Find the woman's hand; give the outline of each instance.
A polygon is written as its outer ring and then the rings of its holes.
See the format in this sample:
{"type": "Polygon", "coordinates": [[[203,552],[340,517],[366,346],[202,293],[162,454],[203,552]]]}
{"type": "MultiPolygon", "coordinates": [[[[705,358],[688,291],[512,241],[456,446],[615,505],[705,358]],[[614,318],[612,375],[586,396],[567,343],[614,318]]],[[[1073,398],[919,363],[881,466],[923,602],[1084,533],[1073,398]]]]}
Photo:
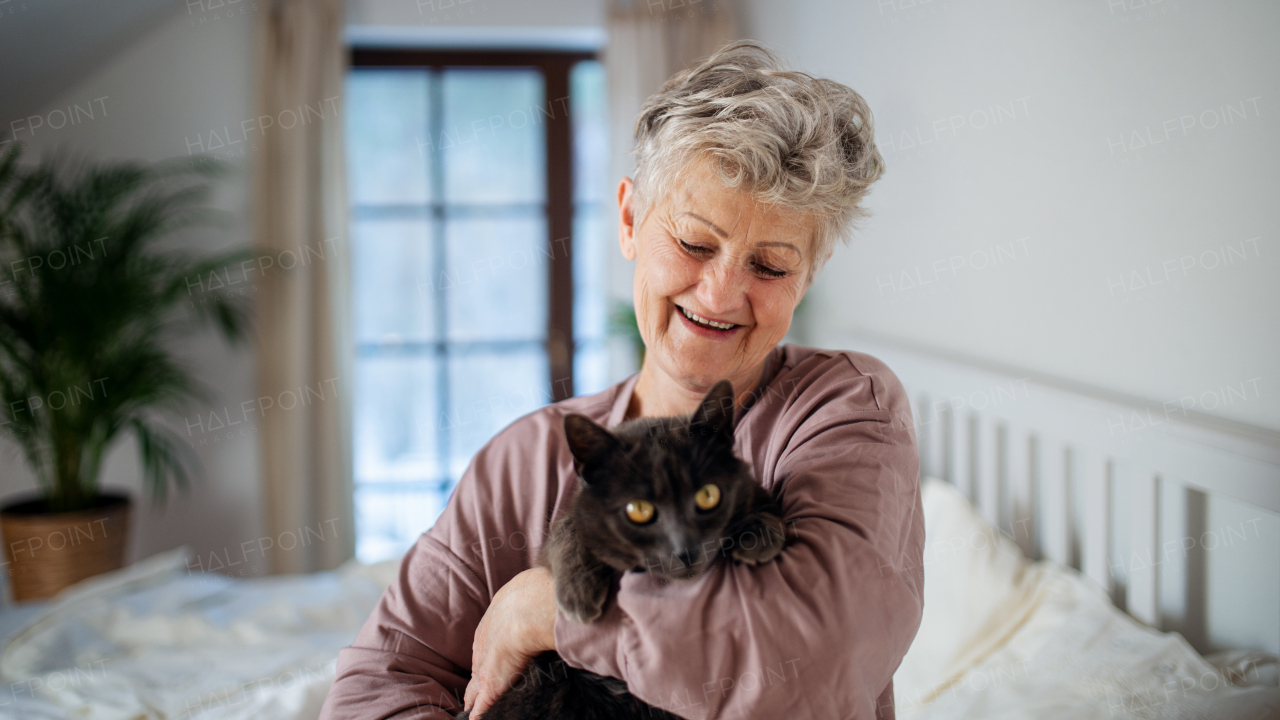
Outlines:
{"type": "Polygon", "coordinates": [[[556,649],[554,632],[556,609],[553,578],[545,567],[535,567],[518,574],[498,591],[476,630],[473,642],[472,677],[465,690],[464,707],[472,711],[471,718],[477,720],[520,675],[532,659],[542,652],[556,649]]]}

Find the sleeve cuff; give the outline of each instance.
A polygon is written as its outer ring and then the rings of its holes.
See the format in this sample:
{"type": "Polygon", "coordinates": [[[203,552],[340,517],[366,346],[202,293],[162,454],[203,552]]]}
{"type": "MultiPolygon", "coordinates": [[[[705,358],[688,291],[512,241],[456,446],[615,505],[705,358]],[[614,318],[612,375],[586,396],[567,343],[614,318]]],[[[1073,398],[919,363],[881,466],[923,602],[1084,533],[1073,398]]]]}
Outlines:
{"type": "Polygon", "coordinates": [[[565,662],[573,667],[587,670],[602,675],[618,678],[626,681],[625,635],[632,627],[630,620],[612,596],[603,615],[594,622],[587,624],[579,624],[569,619],[557,608],[554,630],[557,651],[565,662]]]}

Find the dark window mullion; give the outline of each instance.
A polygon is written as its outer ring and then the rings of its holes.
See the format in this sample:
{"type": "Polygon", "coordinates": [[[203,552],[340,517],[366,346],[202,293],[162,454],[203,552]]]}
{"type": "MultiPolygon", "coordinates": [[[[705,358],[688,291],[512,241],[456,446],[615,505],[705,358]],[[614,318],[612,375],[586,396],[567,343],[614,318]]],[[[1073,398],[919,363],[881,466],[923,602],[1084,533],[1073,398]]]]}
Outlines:
{"type": "MultiPolygon", "coordinates": [[[[546,121],[546,161],[547,183],[546,189],[549,262],[549,303],[547,344],[552,400],[561,401],[574,395],[573,365],[575,353],[573,319],[573,226],[572,127],[570,113],[564,113],[546,121]]],[[[569,97],[570,85],[569,74],[573,60],[567,57],[550,58],[542,66],[544,77],[544,101],[551,103],[556,99],[569,97]]]]}
{"type": "Polygon", "coordinates": [[[492,203],[488,204],[439,202],[426,204],[411,203],[395,204],[358,204],[351,208],[357,219],[393,217],[427,217],[441,212],[449,219],[543,216],[546,211],[546,203],[492,203]]]}
{"type": "Polygon", "coordinates": [[[437,69],[448,67],[544,67],[550,63],[564,61],[569,63],[596,58],[592,52],[551,52],[495,50],[474,50],[434,51],[356,48],[352,50],[351,66],[388,68],[407,67],[426,67],[437,69]]]}
{"type": "MultiPolygon", "coordinates": [[[[438,476],[452,480],[449,428],[447,423],[434,422],[438,418],[447,416],[451,402],[449,376],[447,293],[442,283],[432,282],[435,295],[436,325],[436,341],[434,349],[437,365],[437,409],[432,423],[436,430],[438,476]]],[[[445,183],[442,150],[434,149],[429,155],[428,172],[432,173],[431,185],[433,192],[430,206],[432,237],[435,260],[434,274],[438,276],[447,266],[447,253],[444,220],[445,183]]],[[[427,69],[429,106],[428,111],[428,138],[436,138],[436,133],[443,125],[443,73],[435,69],[427,69]]]]}
{"type": "Polygon", "coordinates": [[[425,357],[448,353],[453,356],[485,354],[500,354],[521,352],[531,349],[542,349],[545,343],[541,340],[525,339],[523,340],[479,340],[446,342],[438,340],[430,341],[409,341],[394,343],[363,342],[357,344],[356,349],[359,357],[384,356],[416,356],[425,357]]]}
{"type": "Polygon", "coordinates": [[[383,493],[400,494],[407,492],[418,492],[441,493],[447,491],[453,480],[447,476],[435,479],[430,479],[409,481],[395,480],[379,480],[367,481],[360,484],[360,490],[383,493]]]}

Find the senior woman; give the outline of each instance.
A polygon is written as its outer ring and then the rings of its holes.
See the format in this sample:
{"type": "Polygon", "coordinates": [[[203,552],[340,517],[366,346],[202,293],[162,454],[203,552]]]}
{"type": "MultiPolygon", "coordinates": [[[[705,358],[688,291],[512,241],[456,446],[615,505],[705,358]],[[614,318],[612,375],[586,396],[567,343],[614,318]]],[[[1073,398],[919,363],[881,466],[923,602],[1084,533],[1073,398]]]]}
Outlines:
{"type": "Polygon", "coordinates": [[[673,77],[645,105],[637,122],[636,178],[623,178],[618,189],[621,252],[635,264],[634,303],[646,354],[641,372],[597,395],[574,398],[534,411],[503,430],[476,455],[436,525],[420,537],[352,646],[342,650],[322,718],[447,718],[466,705],[477,718],[538,652],[555,649],[569,665],[622,679],[637,698],[685,718],[892,718],[892,676],[915,634],[921,618],[923,525],[914,435],[908,400],[896,377],[879,360],[857,353],[778,345],[815,273],[862,210],[857,206],[884,166],[874,145],[870,112],[859,95],[841,84],[779,69],[777,57],[756,43],[740,41],[673,77]],[[788,542],[776,561],[753,567],[725,561],[688,583],[664,584],[641,572],[625,573],[600,620],[580,626],[557,611],[549,572],[533,563],[551,521],[567,508],[578,487],[561,423],[565,413],[582,413],[609,427],[631,418],[691,413],[712,384],[727,377],[738,390],[734,448],[783,506],[788,542]]]}

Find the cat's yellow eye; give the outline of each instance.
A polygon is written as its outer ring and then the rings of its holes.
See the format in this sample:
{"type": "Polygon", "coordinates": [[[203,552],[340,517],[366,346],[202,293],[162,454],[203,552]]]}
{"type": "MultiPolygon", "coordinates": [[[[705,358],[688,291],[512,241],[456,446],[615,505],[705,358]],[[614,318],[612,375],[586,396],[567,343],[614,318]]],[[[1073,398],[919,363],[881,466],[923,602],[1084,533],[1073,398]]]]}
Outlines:
{"type": "Polygon", "coordinates": [[[695,495],[695,504],[700,508],[704,510],[708,510],[715,507],[719,504],[721,497],[720,489],[715,484],[706,484],[699,489],[695,495]]]}
{"type": "Polygon", "coordinates": [[[646,523],[651,520],[655,512],[654,507],[649,501],[638,499],[627,503],[625,507],[625,511],[628,518],[633,522],[640,524],[646,523]]]}

